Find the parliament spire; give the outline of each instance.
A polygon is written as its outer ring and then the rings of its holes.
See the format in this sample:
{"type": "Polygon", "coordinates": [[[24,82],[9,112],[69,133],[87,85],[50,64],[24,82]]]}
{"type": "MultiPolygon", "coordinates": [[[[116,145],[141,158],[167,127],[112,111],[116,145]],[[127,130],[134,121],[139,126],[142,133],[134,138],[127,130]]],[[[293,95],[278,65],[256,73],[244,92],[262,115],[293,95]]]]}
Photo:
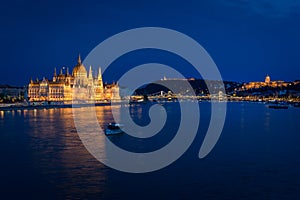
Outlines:
{"type": "Polygon", "coordinates": [[[79,53],[78,58],[78,63],[80,66],[81,62],[81,57],[79,53]]]}
{"type": "Polygon", "coordinates": [[[102,72],[101,67],[99,67],[98,72],[98,77],[97,77],[99,81],[102,81],[102,72]]]}

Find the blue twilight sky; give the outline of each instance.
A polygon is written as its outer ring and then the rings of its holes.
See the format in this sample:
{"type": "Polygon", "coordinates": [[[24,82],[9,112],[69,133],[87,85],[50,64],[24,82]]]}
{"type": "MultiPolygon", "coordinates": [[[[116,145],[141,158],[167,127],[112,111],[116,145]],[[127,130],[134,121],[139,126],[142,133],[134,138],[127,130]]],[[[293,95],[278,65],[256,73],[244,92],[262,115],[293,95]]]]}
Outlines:
{"type": "MultiPolygon", "coordinates": [[[[272,79],[280,79],[290,81],[300,78],[300,1],[294,0],[198,0],[189,1],[169,0],[157,0],[145,1],[141,0],[69,1],[54,0],[48,1],[13,0],[0,2],[1,11],[0,15],[1,29],[0,33],[1,43],[1,65],[0,84],[22,85],[27,84],[30,78],[36,79],[44,76],[51,78],[54,66],[58,69],[64,66],[72,68],[76,63],[76,57],[80,52],[83,59],[93,48],[108,37],[125,30],[138,27],[153,26],[170,28],[184,33],[198,41],[208,52],[217,64],[224,80],[242,81],[263,80],[265,75],[269,74],[272,79]]],[[[137,64],[133,58],[133,62],[128,58],[119,64],[130,65],[137,64]]],[[[162,62],[172,65],[179,65],[174,60],[169,61],[167,55],[162,62]]],[[[189,76],[193,76],[186,66],[180,69],[189,76]]],[[[159,52],[153,55],[159,62],[159,52]]],[[[139,56],[141,64],[144,56],[139,56]]],[[[105,81],[111,81],[107,75],[105,81]]]]}

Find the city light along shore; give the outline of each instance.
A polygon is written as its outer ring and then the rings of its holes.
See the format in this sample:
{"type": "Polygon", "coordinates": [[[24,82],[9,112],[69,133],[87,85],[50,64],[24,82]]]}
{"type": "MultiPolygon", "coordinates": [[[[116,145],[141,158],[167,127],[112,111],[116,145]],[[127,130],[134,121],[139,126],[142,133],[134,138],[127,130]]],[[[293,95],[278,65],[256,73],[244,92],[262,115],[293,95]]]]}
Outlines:
{"type": "Polygon", "coordinates": [[[60,108],[71,107],[76,103],[78,107],[87,106],[95,106],[108,105],[112,102],[129,101],[129,103],[140,103],[164,101],[162,102],[191,100],[236,101],[275,102],[285,102],[294,105],[299,105],[300,99],[300,80],[289,82],[278,80],[271,80],[271,76],[267,75],[264,81],[250,82],[249,83],[228,81],[205,80],[192,78],[187,79],[169,78],[165,77],[155,82],[133,91],[128,88],[122,87],[118,83],[104,84],[103,82],[101,68],[99,68],[96,76],[93,76],[92,66],[90,66],[88,72],[83,64],[79,55],[77,59],[77,63],[73,68],[72,73],[69,73],[69,68],[63,67],[58,74],[54,68],[54,73],[52,79],[44,78],[40,80],[38,79],[34,81],[31,79],[28,85],[24,87],[13,87],[6,85],[0,85],[0,110],[27,109],[52,108],[60,108]],[[194,95],[191,95],[187,88],[182,88],[175,94],[167,88],[162,86],[164,82],[168,82],[168,85],[185,85],[179,83],[186,80],[192,86],[194,95]],[[214,88],[214,94],[210,94],[207,85],[209,84],[210,88],[214,88]],[[222,90],[226,93],[221,92],[222,90]]]}

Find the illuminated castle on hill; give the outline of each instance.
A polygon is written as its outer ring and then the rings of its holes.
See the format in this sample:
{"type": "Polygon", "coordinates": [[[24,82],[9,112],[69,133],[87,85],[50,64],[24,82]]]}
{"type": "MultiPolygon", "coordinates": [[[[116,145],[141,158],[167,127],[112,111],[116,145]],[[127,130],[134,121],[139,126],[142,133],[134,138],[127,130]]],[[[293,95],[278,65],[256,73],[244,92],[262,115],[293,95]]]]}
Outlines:
{"type": "Polygon", "coordinates": [[[83,100],[87,101],[94,100],[92,101],[115,100],[120,99],[119,90],[118,84],[110,84],[104,86],[102,78],[101,68],[99,68],[98,72],[96,77],[93,77],[92,67],[90,66],[88,74],[85,67],[82,63],[79,54],[78,59],[76,66],[73,69],[72,74],[69,73],[69,69],[67,68],[65,73],[63,73],[63,68],[58,75],[55,68],[54,73],[52,80],[49,80],[45,78],[42,80],[35,80],[37,81],[30,80],[28,87],[28,93],[29,101],[60,101],[83,100]]]}
{"type": "Polygon", "coordinates": [[[255,89],[263,87],[272,87],[270,88],[279,87],[286,87],[289,83],[279,80],[273,81],[271,81],[271,79],[269,75],[267,75],[264,82],[251,82],[244,84],[243,88],[247,90],[250,89],[255,89]]]}

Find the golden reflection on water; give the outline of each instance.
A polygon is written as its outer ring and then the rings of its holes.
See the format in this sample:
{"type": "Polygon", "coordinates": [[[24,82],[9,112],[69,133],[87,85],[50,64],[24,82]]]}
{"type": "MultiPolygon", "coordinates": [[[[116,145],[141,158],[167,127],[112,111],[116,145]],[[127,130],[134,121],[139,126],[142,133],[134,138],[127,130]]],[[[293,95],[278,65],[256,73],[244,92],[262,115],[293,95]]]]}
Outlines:
{"type": "MultiPolygon", "coordinates": [[[[118,105],[113,105],[111,106],[103,106],[95,107],[96,116],[99,124],[102,127],[104,127],[107,123],[114,122],[111,109],[115,109],[115,110],[120,108],[120,106],[118,105]]],[[[120,115],[118,112],[117,115],[113,117],[115,117],[115,121],[119,121],[120,119],[120,115]]]]}
{"type": "Polygon", "coordinates": [[[113,105],[111,106],[87,107],[77,109],[73,109],[74,119],[76,123],[76,128],[82,142],[90,153],[98,159],[103,160],[107,159],[106,149],[106,145],[107,139],[104,133],[106,127],[108,123],[115,122],[120,123],[120,105],[113,105]],[[115,112],[113,117],[112,108],[115,112]]]}
{"type": "Polygon", "coordinates": [[[0,111],[0,118],[3,119],[4,119],[4,111],[0,111]]]}
{"type": "Polygon", "coordinates": [[[25,118],[26,117],[28,116],[28,110],[23,110],[23,114],[25,118]]]}
{"type": "MultiPolygon", "coordinates": [[[[56,186],[68,194],[78,194],[79,196],[85,193],[99,193],[104,188],[100,187],[106,179],[106,175],[104,170],[106,167],[89,154],[85,147],[83,145],[77,133],[73,118],[72,108],[62,108],[64,109],[35,110],[27,111],[31,130],[30,134],[31,136],[32,142],[30,142],[34,155],[39,163],[37,164],[41,169],[41,171],[49,177],[49,175],[57,173],[57,169],[61,170],[61,174],[51,177],[54,179],[61,179],[62,183],[56,186]],[[73,186],[78,186],[78,182],[82,182],[82,187],[80,188],[73,186]],[[99,187],[89,187],[90,183],[95,186],[99,185],[99,187]]],[[[108,113],[110,112],[110,108],[106,107],[97,107],[97,116],[100,123],[104,124],[108,113]]],[[[83,121],[85,120],[84,115],[87,115],[86,108],[77,108],[82,110],[83,121]]],[[[84,121],[88,125],[89,121],[84,121]]],[[[57,180],[53,180],[53,182],[58,182],[57,180]]]]}
{"type": "Polygon", "coordinates": [[[17,112],[18,116],[22,116],[22,111],[20,110],[15,111],[17,112]]]}

